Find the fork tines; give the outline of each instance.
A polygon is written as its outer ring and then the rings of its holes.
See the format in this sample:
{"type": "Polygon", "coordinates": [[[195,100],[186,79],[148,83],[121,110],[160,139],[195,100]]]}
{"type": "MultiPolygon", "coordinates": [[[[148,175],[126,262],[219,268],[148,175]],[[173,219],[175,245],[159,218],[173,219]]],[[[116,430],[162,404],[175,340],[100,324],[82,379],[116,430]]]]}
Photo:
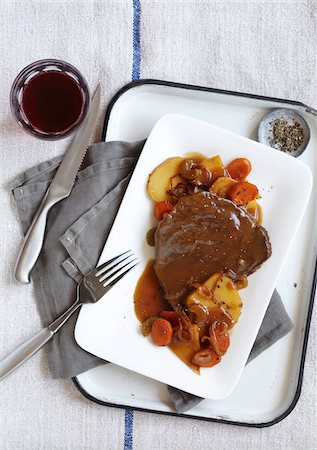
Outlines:
{"type": "Polygon", "coordinates": [[[130,249],[113,258],[100,265],[96,270],[95,275],[104,286],[112,285],[116,283],[131,270],[138,264],[138,259],[130,249]]]}

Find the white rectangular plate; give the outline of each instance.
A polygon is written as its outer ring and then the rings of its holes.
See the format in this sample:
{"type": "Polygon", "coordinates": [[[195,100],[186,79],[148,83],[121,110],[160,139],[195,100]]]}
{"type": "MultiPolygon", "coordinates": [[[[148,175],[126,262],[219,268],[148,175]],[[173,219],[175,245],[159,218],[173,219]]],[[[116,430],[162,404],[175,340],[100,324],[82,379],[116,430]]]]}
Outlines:
{"type": "Polygon", "coordinates": [[[307,166],[290,156],[201,121],[171,113],[161,118],[154,127],[146,143],[134,172],[101,257],[100,263],[127,249],[132,249],[139,257],[141,264],[119,283],[96,305],[85,306],[80,312],[75,331],[75,338],[79,345],[87,351],[99,357],[149,377],[205,398],[220,399],[228,396],[238,381],[255,339],[284,262],[308,201],[312,183],[312,176],[307,166]],[[154,256],[153,249],[146,245],[145,234],[153,226],[152,203],[146,192],[147,175],[160,163],[171,156],[182,156],[190,151],[196,151],[209,156],[220,154],[225,165],[236,157],[245,157],[251,160],[253,168],[249,180],[259,187],[264,215],[263,226],[268,230],[273,250],[272,256],[256,273],[249,277],[249,286],[241,292],[244,304],[243,313],[238,323],[233,329],[230,348],[220,364],[210,369],[203,369],[200,376],[196,375],[168,349],[154,346],[149,338],[144,338],[140,332],[140,326],[134,312],[133,294],[136,283],[148,260],[154,256]]]}

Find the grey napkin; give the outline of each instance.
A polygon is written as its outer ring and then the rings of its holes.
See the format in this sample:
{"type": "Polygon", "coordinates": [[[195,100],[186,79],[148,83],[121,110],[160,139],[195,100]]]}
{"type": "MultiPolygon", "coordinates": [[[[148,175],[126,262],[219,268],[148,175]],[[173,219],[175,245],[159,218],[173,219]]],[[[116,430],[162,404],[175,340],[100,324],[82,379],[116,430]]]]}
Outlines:
{"type": "MultiPolygon", "coordinates": [[[[71,305],[75,299],[76,285],[84,275],[96,265],[133,170],[145,141],[141,141],[136,143],[114,142],[93,144],[89,149],[70,196],[53,207],[49,214],[44,244],[37,263],[32,273],[32,278],[37,306],[43,325],[46,326],[71,305]]],[[[83,350],[74,341],[74,328],[77,317],[76,313],[53,339],[49,344],[49,365],[53,378],[71,378],[105,362],[83,350]]],[[[15,198],[23,232],[25,234],[50,182],[62,158],[55,158],[30,169],[13,180],[9,186],[15,198]]],[[[277,341],[292,329],[292,325],[279,296],[275,291],[249,359],[250,360],[277,341]]],[[[201,398],[188,394],[173,388],[169,388],[171,398],[178,412],[184,412],[199,402],[201,398]]]]}

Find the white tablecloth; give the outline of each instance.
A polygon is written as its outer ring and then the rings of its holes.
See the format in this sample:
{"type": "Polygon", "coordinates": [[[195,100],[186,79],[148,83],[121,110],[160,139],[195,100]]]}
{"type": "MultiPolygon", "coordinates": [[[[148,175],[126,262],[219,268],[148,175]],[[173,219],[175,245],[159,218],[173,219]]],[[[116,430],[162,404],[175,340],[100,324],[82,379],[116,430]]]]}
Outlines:
{"type": "MultiPolygon", "coordinates": [[[[69,141],[43,142],[27,136],[13,121],[8,102],[10,88],[15,75],[27,64],[38,59],[53,57],[66,60],[78,67],[86,77],[92,90],[100,80],[102,87],[102,105],[94,140],[99,140],[106,106],[114,93],[133,78],[155,78],[297,100],[317,108],[317,75],[316,71],[317,39],[317,13],[315,0],[203,1],[167,1],[136,0],[98,1],[6,1],[0,2],[0,58],[1,62],[0,117],[0,187],[0,250],[0,359],[41,327],[33,298],[32,287],[19,285],[13,281],[13,268],[21,242],[21,233],[15,208],[6,186],[15,175],[30,166],[64,152],[69,141]],[[140,6],[140,55],[138,51],[138,10],[140,6]]],[[[101,406],[88,401],[76,389],[71,381],[52,380],[48,371],[45,349],[0,384],[0,449],[130,449],[190,449],[225,448],[242,449],[316,449],[316,319],[314,315],[310,336],[301,397],[293,412],[284,420],[271,428],[255,429],[138,412],[134,412],[133,445],[126,433],[124,410],[101,406]]]]}

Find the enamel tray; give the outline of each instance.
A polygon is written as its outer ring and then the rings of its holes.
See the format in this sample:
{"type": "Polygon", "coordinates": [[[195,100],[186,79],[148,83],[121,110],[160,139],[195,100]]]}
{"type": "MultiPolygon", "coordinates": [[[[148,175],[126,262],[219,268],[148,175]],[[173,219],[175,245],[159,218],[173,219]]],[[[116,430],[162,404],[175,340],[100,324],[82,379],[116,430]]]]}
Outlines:
{"type": "MultiPolygon", "coordinates": [[[[298,111],[306,119],[311,131],[310,143],[300,158],[313,171],[314,184],[310,200],[300,227],[277,285],[287,311],[294,324],[294,330],[246,366],[238,384],[230,395],[222,400],[204,400],[185,414],[176,414],[183,417],[194,418],[257,427],[270,426],[286,417],[296,405],[301,389],[308,336],[316,285],[317,224],[316,217],[316,181],[317,155],[314,151],[317,141],[317,111],[298,102],[283,100],[180,84],[151,80],[145,80],[131,83],[118,92],[107,109],[103,135],[105,141],[123,140],[131,142],[146,139],[153,126],[160,117],[168,113],[179,113],[199,119],[249,138],[256,139],[258,125],[262,117],[274,108],[288,107],[298,111]]],[[[113,364],[106,364],[79,375],[74,381],[79,390],[88,398],[100,404],[168,414],[175,414],[165,385],[113,364]]]]}

